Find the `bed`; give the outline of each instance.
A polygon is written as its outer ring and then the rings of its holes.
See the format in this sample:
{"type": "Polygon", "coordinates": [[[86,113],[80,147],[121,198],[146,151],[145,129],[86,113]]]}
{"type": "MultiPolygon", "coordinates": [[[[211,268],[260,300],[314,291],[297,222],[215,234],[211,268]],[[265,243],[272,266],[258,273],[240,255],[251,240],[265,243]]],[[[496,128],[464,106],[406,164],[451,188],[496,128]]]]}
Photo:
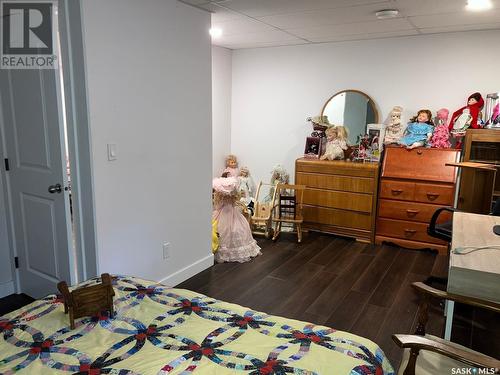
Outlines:
{"type": "MultiPolygon", "coordinates": [[[[70,330],[68,315],[65,315],[61,296],[50,295],[0,318],[0,374],[108,374],[260,374],[300,374],[345,374],[372,375],[393,374],[393,369],[381,349],[368,339],[345,332],[304,322],[272,316],[237,305],[223,302],[188,290],[171,288],[147,280],[116,275],[113,279],[115,315],[111,317],[106,313],[77,320],[75,330],[70,330]]],[[[95,278],[79,285],[95,283],[95,278]]]]}

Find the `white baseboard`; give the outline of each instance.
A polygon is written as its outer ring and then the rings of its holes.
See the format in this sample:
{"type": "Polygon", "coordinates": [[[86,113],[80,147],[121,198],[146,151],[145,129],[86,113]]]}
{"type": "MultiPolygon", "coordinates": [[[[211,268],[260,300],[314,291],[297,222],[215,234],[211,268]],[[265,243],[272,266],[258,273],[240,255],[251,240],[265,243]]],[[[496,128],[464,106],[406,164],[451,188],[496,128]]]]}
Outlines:
{"type": "Polygon", "coordinates": [[[14,282],[13,281],[10,281],[6,282],[0,283],[0,298],[7,296],[11,294],[15,293],[14,284],[14,282]]]}
{"type": "Polygon", "coordinates": [[[158,281],[158,282],[168,286],[174,286],[186,280],[200,272],[208,268],[214,264],[214,258],[213,254],[211,254],[195,262],[158,281]]]}

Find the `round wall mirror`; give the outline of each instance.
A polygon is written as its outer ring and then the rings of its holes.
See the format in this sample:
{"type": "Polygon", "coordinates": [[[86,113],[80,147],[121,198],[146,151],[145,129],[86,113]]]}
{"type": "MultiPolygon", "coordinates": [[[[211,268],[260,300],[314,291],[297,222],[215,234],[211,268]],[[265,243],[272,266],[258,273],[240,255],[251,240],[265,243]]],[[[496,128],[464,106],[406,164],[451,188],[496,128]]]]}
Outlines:
{"type": "Polygon", "coordinates": [[[332,96],[324,105],[321,114],[323,116],[327,116],[330,124],[335,125],[342,125],[346,127],[348,132],[348,144],[353,145],[357,143],[358,136],[366,133],[367,124],[378,123],[378,113],[374,101],[367,95],[361,91],[353,90],[343,90],[332,96]]]}

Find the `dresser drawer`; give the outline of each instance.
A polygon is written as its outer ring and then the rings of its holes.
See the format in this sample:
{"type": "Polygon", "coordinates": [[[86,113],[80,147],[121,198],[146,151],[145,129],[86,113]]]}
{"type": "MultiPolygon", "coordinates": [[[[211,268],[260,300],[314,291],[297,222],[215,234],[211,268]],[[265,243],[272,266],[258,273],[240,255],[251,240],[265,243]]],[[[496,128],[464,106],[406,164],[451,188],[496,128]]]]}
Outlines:
{"type": "Polygon", "coordinates": [[[448,205],[452,206],[454,199],[454,187],[450,185],[427,184],[423,183],[415,183],[415,201],[421,202],[430,203],[441,205],[448,205]]]}
{"type": "Polygon", "coordinates": [[[368,193],[374,193],[375,178],[356,177],[337,175],[329,175],[298,172],[297,171],[295,183],[298,184],[305,185],[308,187],[323,189],[336,190],[349,192],[368,193]]]}
{"type": "Polygon", "coordinates": [[[367,230],[371,229],[372,216],[369,214],[327,208],[304,205],[303,212],[304,222],[338,226],[349,228],[353,228],[367,230]]]}
{"type": "Polygon", "coordinates": [[[380,192],[380,198],[394,199],[397,200],[414,201],[414,195],[415,183],[410,182],[382,179],[381,183],[380,192]]]}
{"type": "MultiPolygon", "coordinates": [[[[379,217],[393,219],[398,219],[402,220],[423,222],[428,224],[430,221],[432,216],[436,210],[442,206],[438,205],[435,205],[420,203],[399,201],[382,199],[379,202],[379,209],[378,213],[379,217]]],[[[438,223],[449,221],[452,219],[452,214],[446,211],[439,215],[438,223]]]]}
{"type": "Polygon", "coordinates": [[[380,235],[408,240],[440,244],[445,244],[445,242],[430,236],[427,233],[427,229],[428,225],[424,223],[380,218],[377,221],[377,235],[380,235]]]}
{"type": "Polygon", "coordinates": [[[371,177],[373,178],[378,176],[378,171],[379,167],[378,163],[360,163],[348,162],[341,160],[337,160],[331,161],[327,160],[301,159],[296,159],[296,173],[301,172],[321,174],[332,175],[338,175],[362,177],[371,177]]]}
{"type": "Polygon", "coordinates": [[[342,209],[369,213],[372,212],[373,199],[372,195],[356,193],[336,191],[329,190],[313,189],[307,188],[304,193],[303,203],[308,205],[319,206],[330,208],[342,209]]]}
{"type": "Polygon", "coordinates": [[[386,148],[383,167],[382,176],[386,177],[408,179],[416,179],[429,181],[454,183],[456,176],[456,168],[444,164],[449,163],[456,162],[459,155],[459,150],[451,149],[442,149],[418,148],[410,150],[399,147],[390,146],[386,148]]]}

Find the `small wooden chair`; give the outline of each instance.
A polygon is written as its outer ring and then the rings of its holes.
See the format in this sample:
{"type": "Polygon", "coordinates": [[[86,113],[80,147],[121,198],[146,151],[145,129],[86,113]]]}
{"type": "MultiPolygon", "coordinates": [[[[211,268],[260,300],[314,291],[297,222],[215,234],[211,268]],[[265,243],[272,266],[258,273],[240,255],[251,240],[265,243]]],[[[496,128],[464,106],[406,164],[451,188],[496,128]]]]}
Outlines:
{"type": "Polygon", "coordinates": [[[254,208],[250,223],[252,234],[263,235],[267,238],[271,238],[272,234],[271,217],[272,211],[272,207],[276,190],[272,184],[264,183],[261,181],[258,186],[254,203],[254,208]]]}
{"type": "Polygon", "coordinates": [[[86,286],[70,291],[66,282],[64,281],[59,282],[57,286],[63,297],[64,301],[65,314],[69,312],[71,330],[75,328],[75,324],[74,320],[86,316],[90,316],[103,311],[109,311],[111,317],[114,313],[113,306],[113,301],[114,291],[112,285],[111,277],[107,272],[101,275],[102,283],[94,285],[86,286]]]}
{"type": "Polygon", "coordinates": [[[421,282],[416,282],[411,285],[421,294],[422,300],[419,308],[418,323],[415,335],[392,335],[393,339],[398,346],[405,349],[398,375],[427,375],[460,373],[452,369],[470,369],[468,373],[500,374],[500,360],[488,356],[457,344],[425,333],[425,328],[428,318],[428,310],[431,298],[440,298],[490,310],[500,313],[500,303],[475,298],[456,295],[443,291],[435,289],[421,282]],[[486,369],[479,373],[477,368],[486,369]]]}
{"type": "Polygon", "coordinates": [[[305,185],[300,185],[278,184],[276,187],[276,191],[274,199],[272,216],[272,220],[275,224],[273,240],[276,240],[280,233],[283,223],[288,223],[293,225],[297,234],[298,242],[300,243],[302,239],[302,230],[301,226],[303,222],[302,209],[303,196],[305,188],[305,185]]]}

